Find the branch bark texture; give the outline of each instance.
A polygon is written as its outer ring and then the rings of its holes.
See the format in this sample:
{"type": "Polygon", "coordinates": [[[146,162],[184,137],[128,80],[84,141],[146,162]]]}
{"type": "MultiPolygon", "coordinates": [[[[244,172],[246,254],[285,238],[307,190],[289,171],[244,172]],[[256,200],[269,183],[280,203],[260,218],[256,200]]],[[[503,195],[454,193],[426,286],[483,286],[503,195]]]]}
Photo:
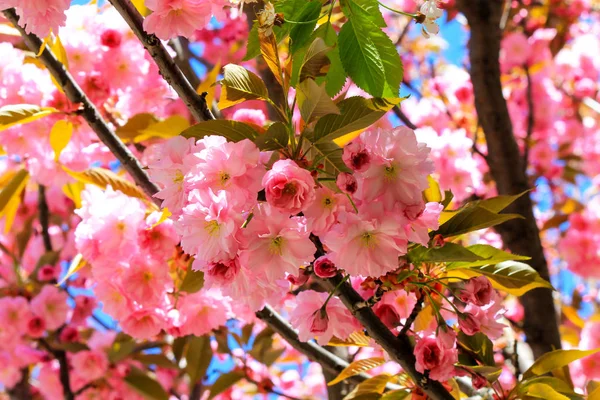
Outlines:
{"type": "MultiPolygon", "coordinates": [[[[471,29],[471,37],[469,42],[470,72],[475,94],[475,104],[480,123],[484,131],[488,149],[487,163],[500,195],[517,194],[530,189],[522,158],[513,132],[513,128],[506,102],[503,96],[500,77],[499,53],[502,33],[500,27],[504,0],[458,0],[458,8],[466,17],[471,29]]],[[[524,332],[536,358],[545,353],[561,347],[555,308],[551,290],[547,289],[534,289],[520,298],[525,310],[524,332]]],[[[498,231],[507,247],[514,253],[531,257],[529,263],[544,279],[549,280],[549,273],[533,211],[533,205],[529,196],[522,196],[506,212],[521,214],[525,219],[511,220],[498,227],[498,231]]]]}

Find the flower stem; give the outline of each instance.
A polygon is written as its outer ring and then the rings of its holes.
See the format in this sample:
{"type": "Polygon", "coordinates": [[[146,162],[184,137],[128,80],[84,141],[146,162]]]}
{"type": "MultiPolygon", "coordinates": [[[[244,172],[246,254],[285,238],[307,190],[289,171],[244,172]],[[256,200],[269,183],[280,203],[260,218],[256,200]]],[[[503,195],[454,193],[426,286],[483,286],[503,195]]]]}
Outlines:
{"type": "Polygon", "coordinates": [[[380,6],[388,10],[398,14],[410,17],[416,20],[418,16],[417,14],[413,14],[398,10],[392,8],[380,2],[378,2],[380,6]]]}
{"type": "Polygon", "coordinates": [[[330,292],[328,297],[324,303],[321,309],[325,309],[329,301],[337,291],[350,277],[350,275],[348,274],[340,281],[334,289],[330,292]]]}

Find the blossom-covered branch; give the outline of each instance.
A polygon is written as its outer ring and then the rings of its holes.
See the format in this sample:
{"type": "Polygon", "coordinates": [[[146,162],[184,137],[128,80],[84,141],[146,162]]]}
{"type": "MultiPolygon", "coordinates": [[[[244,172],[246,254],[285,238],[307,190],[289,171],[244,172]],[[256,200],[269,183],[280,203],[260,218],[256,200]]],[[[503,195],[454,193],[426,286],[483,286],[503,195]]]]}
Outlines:
{"type": "Polygon", "coordinates": [[[173,88],[185,103],[188,109],[197,121],[203,121],[215,119],[205,98],[199,95],[176,64],[161,41],[153,34],[148,34],[144,29],[142,16],[137,10],[130,0],[108,0],[122,16],[157,64],[163,77],[173,88]]]}
{"type": "MultiPolygon", "coordinates": [[[[46,45],[39,58],[62,88],[70,101],[77,104],[81,104],[81,114],[95,132],[100,140],[106,145],[136,182],[150,198],[158,191],[157,186],[149,180],[148,176],[137,159],[121,141],[102,117],[97,108],[86,95],[73,77],[46,45]]],[[[19,24],[19,18],[13,9],[3,10],[4,16],[19,30],[26,44],[36,55],[43,46],[43,41],[34,34],[28,34],[19,24]]]]}

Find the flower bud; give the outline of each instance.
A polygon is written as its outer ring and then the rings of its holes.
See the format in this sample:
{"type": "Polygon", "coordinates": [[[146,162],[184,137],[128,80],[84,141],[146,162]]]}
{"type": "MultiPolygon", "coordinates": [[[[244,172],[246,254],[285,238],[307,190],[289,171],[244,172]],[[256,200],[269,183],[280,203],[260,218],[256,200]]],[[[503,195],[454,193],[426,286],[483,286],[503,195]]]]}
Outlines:
{"type": "Polygon", "coordinates": [[[472,314],[468,313],[463,314],[459,315],[458,321],[460,329],[467,335],[471,336],[477,333],[481,330],[480,322],[472,314]]]}
{"type": "Polygon", "coordinates": [[[478,374],[474,374],[472,377],[472,383],[474,388],[476,389],[480,389],[487,386],[489,384],[488,383],[487,379],[482,376],[478,374]]]}
{"type": "Polygon", "coordinates": [[[27,327],[27,333],[30,337],[35,338],[42,337],[46,329],[46,324],[43,318],[37,316],[33,316],[28,322],[27,327]]]}
{"type": "Polygon", "coordinates": [[[112,29],[107,29],[102,33],[101,37],[101,41],[102,45],[103,45],[110,48],[115,48],[120,46],[122,38],[122,36],[120,32],[116,30],[112,29]]]}
{"type": "Polygon", "coordinates": [[[359,172],[363,172],[367,170],[370,165],[371,157],[366,148],[363,142],[359,138],[347,144],[344,148],[342,158],[344,162],[348,167],[355,171],[359,172]]]}
{"type": "Polygon", "coordinates": [[[317,276],[321,278],[329,278],[334,277],[337,273],[337,269],[334,263],[326,256],[322,256],[315,260],[313,265],[314,271],[317,276]]]}
{"type": "Polygon", "coordinates": [[[313,313],[311,319],[312,317],[310,332],[317,335],[323,333],[327,331],[329,319],[326,311],[323,307],[313,313]]]}
{"type": "Polygon", "coordinates": [[[345,172],[341,172],[338,176],[336,180],[336,184],[341,191],[350,195],[354,194],[357,190],[357,182],[355,177],[351,174],[345,172]]]}

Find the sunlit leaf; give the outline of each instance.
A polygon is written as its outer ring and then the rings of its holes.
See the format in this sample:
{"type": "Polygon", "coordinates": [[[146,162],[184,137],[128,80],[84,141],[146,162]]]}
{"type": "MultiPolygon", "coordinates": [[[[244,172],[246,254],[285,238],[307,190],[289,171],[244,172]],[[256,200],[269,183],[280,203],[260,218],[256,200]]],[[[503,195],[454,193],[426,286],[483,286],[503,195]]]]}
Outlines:
{"type": "Polygon", "coordinates": [[[49,139],[51,147],[55,154],[55,161],[58,161],[61,153],[68,144],[71,139],[73,131],[73,125],[70,121],[64,120],[58,120],[53,126],[51,130],[49,139]]]}
{"type": "Polygon", "coordinates": [[[458,261],[462,261],[475,262],[483,259],[482,258],[461,245],[454,243],[446,243],[441,247],[432,247],[428,248],[421,245],[418,245],[409,251],[407,255],[411,263],[415,264],[422,263],[436,263],[458,261]]]}
{"type": "Polygon", "coordinates": [[[201,337],[190,337],[187,347],[186,356],[186,372],[190,378],[190,382],[194,384],[204,377],[212,358],[213,352],[210,343],[210,336],[206,335],[201,337]]]}
{"type": "Polygon", "coordinates": [[[165,208],[164,208],[160,211],[161,215],[159,219],[151,226],[147,228],[147,230],[151,230],[153,229],[167,220],[172,214],[166,206],[165,208]]]}
{"type": "Polygon", "coordinates": [[[297,86],[297,99],[301,115],[305,123],[309,124],[315,120],[329,114],[340,114],[340,110],[337,106],[331,99],[325,90],[324,85],[320,86],[312,79],[306,79],[297,86]]]}
{"type": "Polygon", "coordinates": [[[16,125],[28,123],[33,121],[58,112],[57,109],[50,107],[44,107],[26,104],[18,104],[16,105],[9,105],[0,107],[0,131],[4,130],[16,125]]]}
{"type": "Polygon", "coordinates": [[[209,400],[215,397],[228,389],[244,378],[245,376],[242,372],[235,370],[230,372],[220,375],[215,382],[211,385],[210,390],[209,400]]]}
{"type": "Polygon", "coordinates": [[[57,286],[61,286],[65,282],[72,276],[88,264],[86,262],[83,258],[82,254],[79,253],[73,258],[65,275],[57,285],[57,286]]]}
{"type": "Polygon", "coordinates": [[[386,374],[381,374],[366,380],[357,385],[343,400],[357,400],[361,399],[363,400],[380,398],[380,396],[368,397],[366,396],[371,395],[381,395],[385,389],[388,382],[393,378],[392,375],[386,374]]]}
{"type": "Polygon", "coordinates": [[[27,170],[23,169],[16,173],[3,189],[0,192],[0,218],[4,217],[5,221],[5,233],[9,232],[14,221],[21,199],[21,195],[25,188],[29,179],[29,174],[27,170]]]}
{"type": "Polygon", "coordinates": [[[438,182],[430,175],[427,177],[429,186],[426,190],[423,191],[423,197],[426,202],[438,202],[438,203],[442,201],[442,194],[438,182]]]}
{"type": "Polygon", "coordinates": [[[222,88],[220,98],[218,105],[219,109],[224,109],[248,100],[263,99],[268,99],[268,91],[262,79],[255,74],[238,65],[229,64],[224,67],[224,78],[220,81],[222,88]]]}
{"type": "Polygon", "coordinates": [[[328,386],[332,386],[350,377],[354,376],[372,369],[384,364],[387,361],[382,357],[373,357],[354,361],[341,371],[339,375],[334,379],[328,383],[328,386]]]}
{"type": "Polygon", "coordinates": [[[480,332],[471,336],[465,334],[461,331],[458,335],[458,342],[472,353],[477,355],[477,356],[481,362],[488,366],[495,366],[493,343],[486,335],[480,332]]]}
{"type": "Polygon", "coordinates": [[[525,261],[531,258],[527,256],[522,256],[510,253],[507,252],[486,244],[478,244],[466,247],[467,250],[481,258],[479,260],[468,262],[452,262],[447,265],[447,269],[463,268],[496,264],[505,261],[525,261]]]}
{"type": "Polygon", "coordinates": [[[563,367],[575,361],[586,357],[595,354],[600,351],[600,348],[590,350],[557,350],[546,353],[537,359],[534,363],[523,375],[525,378],[542,375],[563,367]]]}
{"type": "Polygon", "coordinates": [[[187,272],[179,290],[190,293],[195,293],[199,291],[203,288],[204,284],[204,272],[199,270],[194,270],[190,268],[187,272]]]}
{"type": "Polygon", "coordinates": [[[219,61],[213,68],[212,70],[207,73],[203,80],[200,84],[197,89],[197,93],[201,94],[205,92],[207,93],[205,98],[208,105],[211,106],[213,103],[215,96],[216,82],[221,69],[221,64],[219,61]]]}
{"type": "Polygon", "coordinates": [[[181,136],[188,138],[202,139],[203,137],[211,135],[217,135],[222,136],[233,142],[238,142],[245,139],[250,139],[252,142],[257,137],[258,133],[257,131],[258,127],[247,123],[231,120],[211,120],[207,121],[204,121],[190,127],[182,132],[181,136]]]}
{"type": "Polygon", "coordinates": [[[127,141],[133,140],[137,136],[139,136],[142,131],[159,120],[152,114],[148,113],[141,113],[135,115],[128,120],[126,124],[116,129],[116,133],[122,140],[127,141]]]}
{"type": "Polygon", "coordinates": [[[365,347],[370,345],[370,339],[361,331],[356,331],[351,334],[345,339],[341,339],[334,336],[332,338],[327,345],[332,346],[345,347],[350,346],[365,347]]]}
{"type": "Polygon", "coordinates": [[[286,125],[280,122],[276,122],[271,124],[265,133],[257,136],[254,142],[259,149],[263,151],[278,150],[286,148],[288,146],[289,138],[289,134],[288,129],[286,125]]]}
{"type": "Polygon", "coordinates": [[[280,61],[277,46],[277,42],[276,38],[274,34],[267,36],[263,34],[259,31],[260,46],[260,50],[264,60],[268,67],[270,69],[278,83],[283,87],[284,86],[280,61]]]}
{"type": "Polygon", "coordinates": [[[134,138],[134,142],[138,143],[151,138],[159,138],[168,139],[178,135],[188,128],[190,125],[188,120],[182,116],[174,115],[162,121],[153,122],[139,131],[139,135],[134,138]]]}
{"type": "Polygon", "coordinates": [[[127,195],[133,197],[145,200],[146,198],[145,194],[133,183],[122,178],[111,171],[103,168],[93,168],[80,172],[73,171],[63,166],[64,171],[78,181],[87,184],[92,184],[104,189],[110,185],[114,190],[118,190],[127,195]]]}

